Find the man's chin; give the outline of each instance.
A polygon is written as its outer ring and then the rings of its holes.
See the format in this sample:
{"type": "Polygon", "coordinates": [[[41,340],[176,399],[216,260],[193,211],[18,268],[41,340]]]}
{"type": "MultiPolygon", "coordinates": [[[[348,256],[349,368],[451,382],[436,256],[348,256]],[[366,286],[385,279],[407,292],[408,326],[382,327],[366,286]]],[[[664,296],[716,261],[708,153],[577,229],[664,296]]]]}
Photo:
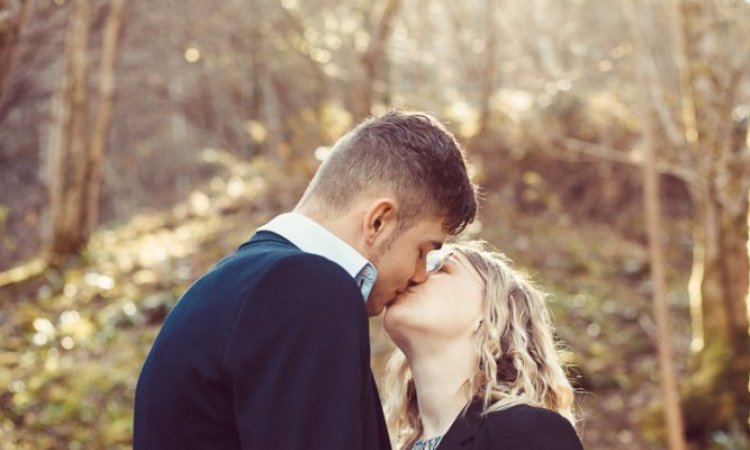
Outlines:
{"type": "Polygon", "coordinates": [[[389,307],[395,302],[398,297],[395,296],[391,298],[384,301],[380,299],[376,299],[370,298],[367,303],[367,312],[370,317],[374,317],[379,315],[383,313],[383,311],[389,307]]]}
{"type": "Polygon", "coordinates": [[[374,317],[380,315],[384,309],[385,305],[382,302],[372,301],[374,299],[369,299],[366,305],[367,312],[369,317],[374,317]]]}

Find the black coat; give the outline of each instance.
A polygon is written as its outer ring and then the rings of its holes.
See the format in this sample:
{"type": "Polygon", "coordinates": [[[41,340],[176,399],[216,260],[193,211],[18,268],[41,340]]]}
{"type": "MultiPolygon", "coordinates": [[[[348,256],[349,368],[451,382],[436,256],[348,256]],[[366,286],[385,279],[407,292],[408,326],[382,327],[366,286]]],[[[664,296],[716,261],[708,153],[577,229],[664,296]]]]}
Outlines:
{"type": "Polygon", "coordinates": [[[437,450],[583,450],[581,443],[573,427],[569,421],[554,411],[527,405],[517,405],[504,410],[490,413],[484,416],[481,415],[481,402],[475,401],[468,408],[465,415],[459,415],[438,445],[437,450]]]}
{"type": "Polygon", "coordinates": [[[184,294],[168,316],[146,360],[137,384],[135,399],[134,450],[199,449],[287,450],[390,449],[378,392],[371,373],[367,312],[360,290],[353,279],[342,267],[320,256],[305,253],[275,233],[262,231],[196,281],[184,294]]]}

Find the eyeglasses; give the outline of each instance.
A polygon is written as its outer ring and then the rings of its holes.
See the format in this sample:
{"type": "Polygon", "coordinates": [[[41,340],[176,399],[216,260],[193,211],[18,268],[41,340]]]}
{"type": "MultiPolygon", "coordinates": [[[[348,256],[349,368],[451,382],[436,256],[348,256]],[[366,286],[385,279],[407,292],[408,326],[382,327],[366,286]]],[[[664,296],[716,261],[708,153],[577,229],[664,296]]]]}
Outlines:
{"type": "Polygon", "coordinates": [[[428,253],[426,261],[426,268],[428,274],[432,274],[438,272],[448,261],[453,254],[453,250],[442,249],[444,250],[434,250],[428,253]]]}
{"type": "Polygon", "coordinates": [[[481,275],[465,261],[455,253],[454,249],[445,249],[435,250],[428,253],[426,260],[427,276],[432,275],[440,271],[447,262],[455,255],[456,257],[454,261],[456,266],[459,266],[480,285],[484,286],[485,284],[481,275]]]}

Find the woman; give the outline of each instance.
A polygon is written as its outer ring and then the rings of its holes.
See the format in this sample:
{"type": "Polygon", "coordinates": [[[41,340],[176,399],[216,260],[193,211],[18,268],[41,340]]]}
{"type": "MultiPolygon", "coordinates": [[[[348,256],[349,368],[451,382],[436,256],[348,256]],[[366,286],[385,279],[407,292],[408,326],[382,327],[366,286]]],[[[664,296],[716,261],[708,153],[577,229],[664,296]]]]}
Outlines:
{"type": "Polygon", "coordinates": [[[407,450],[497,449],[504,450],[581,450],[582,446],[574,429],[573,390],[558,359],[545,294],[512,268],[504,255],[487,249],[482,242],[447,246],[442,254],[431,254],[428,260],[429,278],[403,294],[384,312],[384,328],[398,347],[388,364],[385,409],[396,448],[407,450]]]}

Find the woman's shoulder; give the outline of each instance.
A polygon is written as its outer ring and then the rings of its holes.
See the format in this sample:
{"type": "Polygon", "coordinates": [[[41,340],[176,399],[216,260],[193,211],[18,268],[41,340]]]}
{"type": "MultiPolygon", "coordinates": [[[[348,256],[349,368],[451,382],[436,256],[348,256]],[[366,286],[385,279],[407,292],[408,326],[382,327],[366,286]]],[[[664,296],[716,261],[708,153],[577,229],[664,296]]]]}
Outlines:
{"type": "Polygon", "coordinates": [[[513,406],[506,409],[487,413],[478,432],[479,436],[484,435],[485,439],[505,443],[504,448],[521,448],[529,450],[582,450],[582,446],[575,430],[570,421],[555,411],[530,405],[523,404],[513,406]]]}
{"type": "Polygon", "coordinates": [[[557,412],[546,408],[534,406],[526,404],[519,404],[501,410],[489,412],[485,416],[486,422],[491,423],[504,424],[507,426],[551,424],[565,422],[570,423],[567,419],[557,412]]]}

